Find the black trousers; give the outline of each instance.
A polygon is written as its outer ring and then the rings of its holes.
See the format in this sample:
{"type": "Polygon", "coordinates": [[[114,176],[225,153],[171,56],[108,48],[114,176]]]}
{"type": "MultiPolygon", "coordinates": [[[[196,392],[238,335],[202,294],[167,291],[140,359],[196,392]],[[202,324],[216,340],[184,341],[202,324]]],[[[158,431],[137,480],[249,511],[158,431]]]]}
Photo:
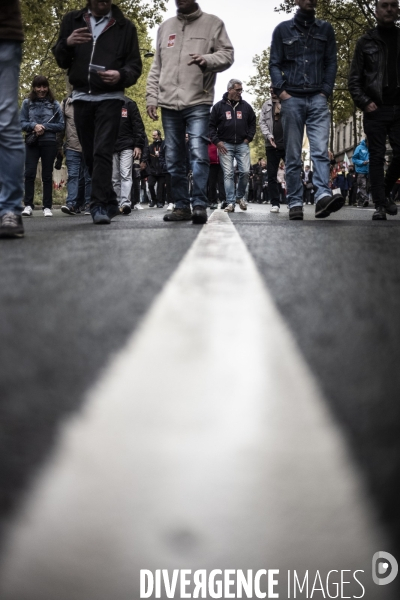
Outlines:
{"type": "Polygon", "coordinates": [[[364,113],[364,130],[367,136],[370,157],[369,170],[371,192],[374,203],[378,206],[384,203],[387,196],[389,196],[397,180],[400,176],[400,106],[380,106],[378,109],[370,113],[364,113]],[[388,136],[393,153],[393,158],[385,176],[384,171],[384,164],[386,149],[386,136],[388,136]]]}
{"type": "Polygon", "coordinates": [[[214,204],[218,202],[218,197],[220,202],[224,202],[226,200],[226,196],[224,184],[224,176],[222,168],[220,164],[210,164],[210,167],[208,183],[208,197],[209,205],[214,204]],[[218,196],[216,195],[218,190],[218,196]]]}
{"type": "Polygon", "coordinates": [[[117,100],[91,101],[82,101],[78,100],[74,102],[74,116],[78,135],[82,148],[84,159],[92,179],[91,210],[97,206],[101,206],[106,209],[108,205],[119,205],[112,184],[112,165],[114,145],[118,136],[121,116],[122,100],[117,100]]]}
{"type": "Polygon", "coordinates": [[[55,142],[53,144],[43,145],[38,144],[31,146],[26,145],[25,168],[25,193],[24,202],[25,206],[29,206],[33,207],[34,203],[34,192],[37,169],[39,158],[41,159],[42,169],[43,197],[43,208],[52,208],[52,198],[53,182],[52,177],[53,171],[53,167],[57,152],[57,146],[55,142]]]}
{"type": "Polygon", "coordinates": [[[150,175],[148,178],[148,185],[151,198],[151,203],[159,205],[164,205],[165,201],[165,196],[166,192],[165,188],[166,180],[166,175],[150,175]]]}
{"type": "Polygon", "coordinates": [[[271,200],[271,206],[280,206],[280,187],[277,180],[277,175],[279,164],[282,159],[285,160],[285,150],[267,146],[266,147],[267,164],[268,182],[269,196],[271,200]]]}

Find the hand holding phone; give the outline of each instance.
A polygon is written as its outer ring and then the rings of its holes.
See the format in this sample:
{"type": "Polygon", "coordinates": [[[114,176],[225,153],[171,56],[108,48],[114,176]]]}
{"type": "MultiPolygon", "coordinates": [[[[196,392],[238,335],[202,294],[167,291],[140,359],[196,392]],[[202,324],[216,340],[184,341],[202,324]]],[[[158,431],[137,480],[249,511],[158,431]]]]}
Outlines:
{"type": "Polygon", "coordinates": [[[92,41],[92,36],[87,26],[83,28],[80,28],[73,31],[71,35],[67,39],[67,46],[74,46],[92,41]]]}

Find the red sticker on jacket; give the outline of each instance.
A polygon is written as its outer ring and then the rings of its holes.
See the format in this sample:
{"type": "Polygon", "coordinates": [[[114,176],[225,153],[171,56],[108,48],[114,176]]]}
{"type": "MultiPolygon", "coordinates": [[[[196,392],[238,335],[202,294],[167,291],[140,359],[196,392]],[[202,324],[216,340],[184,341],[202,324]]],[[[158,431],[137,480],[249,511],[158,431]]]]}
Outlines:
{"type": "Polygon", "coordinates": [[[174,47],[176,38],[176,34],[172,34],[170,35],[169,35],[167,47],[168,48],[174,47]]]}
{"type": "Polygon", "coordinates": [[[123,117],[127,118],[128,114],[127,108],[122,108],[122,117],[123,117]]]}
{"type": "Polygon", "coordinates": [[[238,111],[236,112],[237,118],[238,119],[242,119],[242,111],[238,111]]]}
{"type": "Polygon", "coordinates": [[[230,111],[226,111],[226,119],[232,119],[232,115],[230,111]]]}

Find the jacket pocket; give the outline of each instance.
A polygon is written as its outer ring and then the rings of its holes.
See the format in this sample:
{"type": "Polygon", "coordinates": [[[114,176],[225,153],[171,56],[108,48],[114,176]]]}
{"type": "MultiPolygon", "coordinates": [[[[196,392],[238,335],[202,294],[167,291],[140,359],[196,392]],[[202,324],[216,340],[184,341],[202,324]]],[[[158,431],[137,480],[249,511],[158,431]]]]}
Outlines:
{"type": "Polygon", "coordinates": [[[296,50],[298,42],[298,38],[297,37],[293,37],[291,38],[287,38],[283,39],[283,43],[284,55],[286,60],[295,60],[296,56],[296,50]]]}
{"type": "Polygon", "coordinates": [[[325,51],[327,40],[327,36],[322,34],[316,34],[313,36],[315,47],[315,51],[318,52],[324,53],[325,51]]]}

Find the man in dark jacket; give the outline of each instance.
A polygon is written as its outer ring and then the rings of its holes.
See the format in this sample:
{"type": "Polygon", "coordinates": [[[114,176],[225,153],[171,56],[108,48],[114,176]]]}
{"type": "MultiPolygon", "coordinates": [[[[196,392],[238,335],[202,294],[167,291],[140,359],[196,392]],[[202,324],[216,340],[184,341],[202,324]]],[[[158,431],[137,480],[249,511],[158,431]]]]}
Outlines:
{"type": "Polygon", "coordinates": [[[137,104],[131,99],[125,96],[121,112],[120,124],[118,137],[114,147],[113,162],[113,172],[112,177],[113,187],[116,194],[121,213],[128,216],[131,212],[131,201],[132,179],[133,160],[138,161],[139,165],[144,145],[145,132],[144,125],[137,104]]]}
{"type": "Polygon", "coordinates": [[[397,215],[397,206],[391,199],[391,192],[396,181],[400,175],[400,68],[398,56],[398,49],[400,45],[400,30],[395,26],[399,15],[398,0],[377,0],[376,8],[377,27],[369,31],[358,40],[353,57],[349,78],[349,90],[355,103],[364,113],[364,130],[368,139],[370,156],[369,171],[371,191],[376,210],[372,217],[373,220],[386,220],[386,214],[397,215]],[[384,168],[387,134],[393,151],[393,159],[385,175],[384,168]]]}
{"type": "Polygon", "coordinates": [[[227,206],[224,212],[234,212],[237,199],[241,210],[247,210],[245,196],[250,167],[250,153],[249,144],[255,135],[256,127],[256,118],[253,108],[241,98],[242,88],[242,82],[236,79],[231,79],[227,87],[228,91],[224,94],[223,99],[215,104],[211,112],[210,121],[210,139],[218,148],[220,163],[224,173],[224,182],[227,206]],[[235,194],[234,173],[234,161],[236,157],[239,175],[237,188],[235,194]]]}
{"type": "Polygon", "coordinates": [[[165,143],[162,139],[160,130],[154,130],[152,133],[153,143],[149,145],[148,160],[148,170],[149,174],[148,181],[149,190],[151,198],[150,207],[157,205],[157,208],[163,208],[165,201],[165,188],[167,181],[167,172],[165,158],[165,143]]]}
{"type": "Polygon", "coordinates": [[[274,92],[281,101],[281,112],[284,135],[284,145],[286,152],[286,176],[289,216],[290,220],[303,220],[303,186],[300,178],[302,147],[305,125],[309,141],[314,172],[314,182],[317,188],[315,196],[315,218],[324,218],[343,207],[345,201],[341,195],[333,195],[329,185],[330,175],[328,148],[330,129],[330,114],[327,100],[332,93],[337,69],[336,43],[333,28],[329,23],[315,18],[315,10],[318,0],[295,0],[299,8],[292,19],[280,23],[274,30],[272,39],[269,68],[274,92]]]}
{"type": "Polygon", "coordinates": [[[23,34],[19,0],[3,0],[0,4],[0,104],[1,108],[0,117],[0,237],[23,237],[24,231],[21,215],[22,211],[24,160],[24,148],[20,130],[18,99],[19,74],[22,50],[23,34]]]}
{"type": "Polygon", "coordinates": [[[124,100],[124,89],[133,85],[141,75],[142,65],[136,28],[110,0],[89,0],[87,7],[83,9],[69,12],[63,19],[58,40],[53,49],[58,65],[64,69],[68,69],[69,80],[74,89],[73,94],[75,121],[86,164],[92,177],[91,213],[95,224],[109,224],[112,217],[119,213],[118,201],[112,185],[112,158],[121,118],[121,110],[124,100]]]}

